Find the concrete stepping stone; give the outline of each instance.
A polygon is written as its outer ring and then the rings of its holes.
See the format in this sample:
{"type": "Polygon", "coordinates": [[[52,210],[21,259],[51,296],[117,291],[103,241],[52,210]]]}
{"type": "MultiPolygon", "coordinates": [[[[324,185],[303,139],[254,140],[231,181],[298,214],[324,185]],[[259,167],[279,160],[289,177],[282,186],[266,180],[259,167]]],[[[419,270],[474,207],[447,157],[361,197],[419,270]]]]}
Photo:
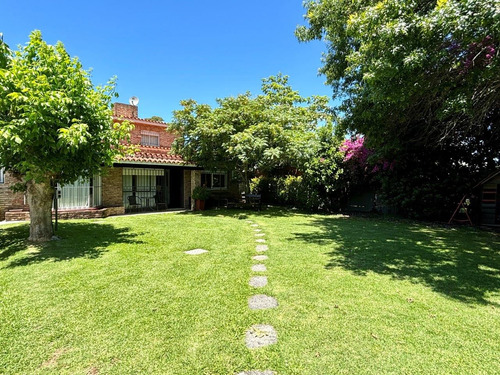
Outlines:
{"type": "Polygon", "coordinates": [[[256,247],[256,251],[259,252],[264,252],[268,250],[268,246],[266,245],[257,245],[256,247]]]}
{"type": "Polygon", "coordinates": [[[249,285],[255,288],[258,288],[266,286],[268,281],[266,276],[255,276],[251,278],[249,282],[249,285]]]}
{"type": "Polygon", "coordinates": [[[269,370],[259,371],[261,370],[249,370],[251,371],[246,371],[238,373],[237,375],[276,375],[276,372],[269,370]]]}
{"type": "Polygon", "coordinates": [[[259,225],[255,223],[250,225],[252,227],[258,227],[259,225]]]}
{"type": "Polygon", "coordinates": [[[267,260],[268,258],[268,256],[264,255],[255,255],[257,256],[253,256],[252,259],[255,260],[260,261],[267,260]]]}
{"type": "Polygon", "coordinates": [[[263,272],[267,271],[267,269],[265,265],[263,264],[256,264],[252,266],[251,269],[254,272],[263,272]]]}
{"type": "Polygon", "coordinates": [[[201,249],[192,249],[194,250],[185,251],[186,254],[193,255],[197,255],[205,253],[209,252],[207,251],[209,250],[201,249]]]}
{"type": "Polygon", "coordinates": [[[259,243],[264,243],[267,241],[264,239],[256,239],[256,242],[259,243]]]}
{"type": "Polygon", "coordinates": [[[255,349],[271,345],[277,343],[278,339],[277,334],[275,330],[272,326],[268,325],[260,324],[256,324],[251,327],[246,332],[245,342],[248,349],[255,349]]]}
{"type": "Polygon", "coordinates": [[[261,237],[265,236],[265,233],[255,233],[255,237],[261,237]]]}
{"type": "Polygon", "coordinates": [[[249,308],[252,310],[257,310],[270,309],[278,307],[278,303],[276,299],[273,297],[268,296],[263,294],[258,294],[260,295],[255,295],[251,297],[249,297],[248,302],[249,308]]]}
{"type": "Polygon", "coordinates": [[[263,230],[261,229],[254,229],[254,232],[260,232],[263,230]]]}

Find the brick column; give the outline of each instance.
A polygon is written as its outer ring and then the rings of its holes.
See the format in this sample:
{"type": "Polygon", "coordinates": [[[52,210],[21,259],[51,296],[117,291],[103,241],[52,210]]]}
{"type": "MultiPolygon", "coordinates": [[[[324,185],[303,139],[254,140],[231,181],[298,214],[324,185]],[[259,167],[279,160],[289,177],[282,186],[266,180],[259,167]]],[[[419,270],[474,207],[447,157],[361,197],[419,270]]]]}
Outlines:
{"type": "Polygon", "coordinates": [[[123,168],[109,168],[104,171],[102,178],[102,205],[105,207],[123,207],[123,168]]]}

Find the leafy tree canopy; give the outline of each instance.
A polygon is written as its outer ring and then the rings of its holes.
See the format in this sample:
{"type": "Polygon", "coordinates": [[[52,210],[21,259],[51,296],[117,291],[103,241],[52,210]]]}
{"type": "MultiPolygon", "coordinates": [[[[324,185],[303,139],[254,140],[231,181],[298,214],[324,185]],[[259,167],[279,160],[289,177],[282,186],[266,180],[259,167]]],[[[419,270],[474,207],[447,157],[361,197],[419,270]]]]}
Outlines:
{"type": "Polygon", "coordinates": [[[249,93],[217,100],[218,107],[212,108],[205,104],[199,104],[192,100],[181,101],[182,109],[174,112],[174,118],[169,129],[181,136],[174,143],[174,151],[182,155],[186,160],[190,160],[208,169],[229,169],[239,171],[243,180],[247,183],[256,172],[265,173],[274,169],[297,168],[309,158],[314,140],[316,125],[333,120],[328,104],[328,97],[302,97],[288,85],[288,77],[280,74],[263,80],[262,93],[254,98],[249,93]]]}
{"type": "Polygon", "coordinates": [[[299,27],[295,33],[301,41],[320,39],[327,41],[328,48],[322,69],[336,96],[343,99],[342,109],[346,113],[344,125],[367,136],[367,141],[378,145],[401,144],[400,140],[422,144],[434,144],[467,142],[470,137],[489,138],[498,132],[498,123],[492,124],[500,103],[500,66],[499,52],[500,8],[497,0],[392,0],[378,1],[356,0],[313,0],[305,2],[307,26],[299,27]]]}
{"type": "Polygon", "coordinates": [[[58,182],[62,184],[74,182],[80,177],[88,177],[100,171],[103,166],[111,165],[113,161],[126,147],[119,142],[128,136],[130,128],[128,122],[113,124],[110,102],[114,92],[114,81],[103,87],[93,87],[89,72],[85,71],[77,58],[71,58],[60,41],[54,46],[44,43],[40,31],[33,31],[28,43],[15,52],[9,52],[3,44],[0,71],[0,166],[20,176],[26,186],[31,219],[30,240],[43,241],[52,238],[51,217],[51,203],[54,184],[58,182]]]}
{"type": "Polygon", "coordinates": [[[23,176],[25,181],[56,181],[62,183],[70,183],[82,176],[89,176],[99,171],[103,165],[110,165],[123,148],[120,141],[128,135],[128,124],[113,124],[110,108],[110,102],[114,92],[114,81],[104,87],[94,87],[91,81],[89,72],[85,71],[78,59],[69,57],[61,41],[54,46],[44,43],[40,31],[34,31],[30,36],[30,42],[12,55],[5,69],[0,69],[0,165],[23,176]]]}
{"type": "Polygon", "coordinates": [[[164,120],[161,116],[157,116],[155,115],[149,118],[146,118],[146,120],[154,121],[159,122],[164,122],[164,120]]]}

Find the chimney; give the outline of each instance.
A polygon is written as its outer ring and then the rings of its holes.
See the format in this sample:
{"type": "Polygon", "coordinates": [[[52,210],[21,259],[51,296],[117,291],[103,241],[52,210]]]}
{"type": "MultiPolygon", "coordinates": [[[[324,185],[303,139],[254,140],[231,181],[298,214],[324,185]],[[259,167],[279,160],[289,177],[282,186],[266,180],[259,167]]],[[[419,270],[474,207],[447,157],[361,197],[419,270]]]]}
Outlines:
{"type": "Polygon", "coordinates": [[[138,106],[128,104],[120,103],[114,103],[113,110],[114,115],[118,117],[131,118],[138,118],[138,106]]]}

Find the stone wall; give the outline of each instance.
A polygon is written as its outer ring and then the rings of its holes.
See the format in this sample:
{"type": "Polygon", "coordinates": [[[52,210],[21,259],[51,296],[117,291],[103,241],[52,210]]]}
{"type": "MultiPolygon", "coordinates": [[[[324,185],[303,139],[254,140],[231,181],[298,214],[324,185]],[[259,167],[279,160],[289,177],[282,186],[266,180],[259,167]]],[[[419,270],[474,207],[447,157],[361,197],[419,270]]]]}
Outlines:
{"type": "MultiPolygon", "coordinates": [[[[201,186],[201,171],[199,170],[193,170],[192,169],[191,174],[190,192],[189,196],[192,196],[192,193],[195,187],[200,186],[201,186]]],[[[191,200],[191,210],[194,210],[195,204],[195,202],[192,198],[191,200]]]]}
{"type": "Polygon", "coordinates": [[[184,208],[190,209],[190,204],[191,190],[192,192],[191,185],[191,175],[192,171],[190,170],[184,170],[184,190],[183,194],[184,200],[184,208]]]}
{"type": "Polygon", "coordinates": [[[4,183],[0,183],[0,220],[5,220],[5,212],[11,209],[27,209],[28,206],[24,204],[24,193],[15,193],[9,188],[13,185],[21,181],[14,177],[9,173],[5,173],[4,183]]]}
{"type": "Polygon", "coordinates": [[[123,168],[109,168],[104,171],[102,178],[102,205],[106,207],[118,207],[123,206],[123,168]]]}

